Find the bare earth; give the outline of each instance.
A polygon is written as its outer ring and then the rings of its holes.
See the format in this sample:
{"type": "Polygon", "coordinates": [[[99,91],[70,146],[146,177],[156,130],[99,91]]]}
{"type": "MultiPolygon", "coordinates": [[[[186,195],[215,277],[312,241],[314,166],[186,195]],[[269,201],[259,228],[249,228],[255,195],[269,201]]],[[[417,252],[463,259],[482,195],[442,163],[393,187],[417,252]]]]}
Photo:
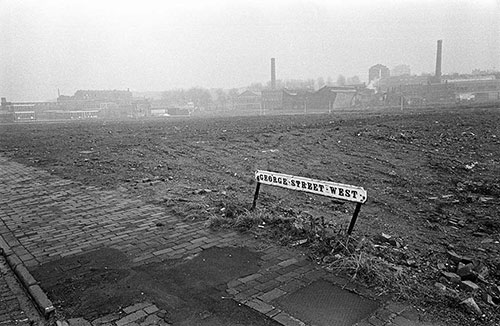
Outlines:
{"type": "MultiPolygon", "coordinates": [[[[486,317],[473,318],[458,304],[447,302],[439,306],[432,303],[432,298],[416,301],[424,308],[449,321],[470,318],[469,323],[492,325],[500,323],[498,308],[482,299],[488,293],[496,294],[495,286],[500,285],[500,218],[498,211],[500,198],[500,109],[475,109],[459,111],[391,114],[343,114],[300,116],[276,116],[229,118],[186,118],[162,120],[106,121],[0,125],[0,153],[18,162],[44,169],[59,176],[91,185],[120,190],[125,194],[163,206],[166,210],[189,220],[204,219],[222,214],[230,208],[247,209],[251,206],[255,184],[253,177],[255,170],[261,169],[361,186],[368,191],[368,202],[363,206],[353,235],[358,238],[378,239],[383,232],[396,240],[398,245],[382,244],[381,256],[387,261],[401,267],[414,283],[435,290],[435,282],[444,282],[438,263],[443,263],[446,271],[453,271],[449,251],[470,258],[485,268],[480,279],[474,281],[481,287],[477,293],[470,295],[454,284],[445,285],[457,291],[460,299],[473,296],[486,317]]],[[[304,193],[262,186],[258,205],[278,213],[324,217],[336,228],[345,228],[355,207],[304,193]]]]}

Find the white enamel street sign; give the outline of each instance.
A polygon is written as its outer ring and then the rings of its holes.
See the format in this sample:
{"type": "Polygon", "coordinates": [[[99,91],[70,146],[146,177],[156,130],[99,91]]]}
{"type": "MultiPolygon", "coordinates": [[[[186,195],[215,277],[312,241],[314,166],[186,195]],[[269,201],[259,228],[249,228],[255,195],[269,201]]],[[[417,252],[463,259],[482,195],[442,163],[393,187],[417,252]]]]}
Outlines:
{"type": "Polygon", "coordinates": [[[272,172],[268,171],[258,170],[255,174],[256,181],[260,183],[275,186],[312,193],[358,203],[365,203],[367,199],[367,194],[366,190],[360,187],[338,183],[307,178],[272,172]]]}

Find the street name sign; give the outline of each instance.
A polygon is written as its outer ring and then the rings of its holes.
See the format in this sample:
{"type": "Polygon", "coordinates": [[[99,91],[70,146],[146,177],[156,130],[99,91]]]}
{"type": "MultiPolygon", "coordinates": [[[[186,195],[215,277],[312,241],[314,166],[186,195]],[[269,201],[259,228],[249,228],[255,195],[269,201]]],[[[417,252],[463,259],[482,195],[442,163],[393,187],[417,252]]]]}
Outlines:
{"type": "Polygon", "coordinates": [[[362,204],[366,203],[367,197],[367,191],[361,187],[344,184],[296,176],[280,173],[261,170],[257,170],[255,173],[255,178],[257,182],[252,209],[253,210],[255,208],[261,184],[276,186],[288,189],[302,191],[319,195],[330,197],[341,200],[353,202],[357,203],[347,234],[351,234],[362,204]]]}

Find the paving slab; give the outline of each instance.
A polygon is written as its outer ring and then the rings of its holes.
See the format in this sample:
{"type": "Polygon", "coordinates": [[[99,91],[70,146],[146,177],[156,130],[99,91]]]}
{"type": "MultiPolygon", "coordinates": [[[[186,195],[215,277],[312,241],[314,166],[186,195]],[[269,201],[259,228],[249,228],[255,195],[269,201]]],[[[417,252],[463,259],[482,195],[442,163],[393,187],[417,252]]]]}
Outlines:
{"type": "Polygon", "coordinates": [[[345,290],[329,282],[323,280],[319,280],[289,295],[283,296],[276,300],[278,306],[307,324],[311,324],[321,326],[337,326],[352,325],[369,316],[379,308],[380,303],[360,296],[351,292],[345,290]]]}

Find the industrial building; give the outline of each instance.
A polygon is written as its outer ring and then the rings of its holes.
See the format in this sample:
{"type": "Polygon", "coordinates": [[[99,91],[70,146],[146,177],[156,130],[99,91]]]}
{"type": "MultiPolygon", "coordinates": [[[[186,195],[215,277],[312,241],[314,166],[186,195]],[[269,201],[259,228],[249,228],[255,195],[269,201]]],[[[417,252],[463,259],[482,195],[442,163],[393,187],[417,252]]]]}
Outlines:
{"type": "MultiPolygon", "coordinates": [[[[443,44],[442,40],[437,40],[436,62],[435,75],[421,76],[402,75],[396,76],[386,76],[374,81],[373,85],[376,87],[377,94],[382,95],[382,105],[392,106],[394,105],[417,106],[442,105],[454,105],[464,103],[482,103],[500,101],[500,81],[496,75],[476,76],[468,75],[459,77],[442,75],[442,58],[443,44]]],[[[369,69],[370,78],[376,78],[377,70],[381,71],[381,65],[375,65],[369,69]]]]}
{"type": "Polygon", "coordinates": [[[237,96],[234,100],[233,106],[235,110],[249,112],[253,111],[258,112],[261,110],[261,94],[247,90],[237,96]]]}
{"type": "Polygon", "coordinates": [[[377,64],[369,68],[369,83],[373,81],[378,80],[389,77],[390,76],[390,72],[389,68],[381,64],[377,64]]]}
{"type": "Polygon", "coordinates": [[[477,76],[477,77],[465,79],[445,79],[444,82],[449,85],[453,85],[455,90],[456,98],[459,102],[464,101],[487,102],[500,100],[500,79],[496,79],[495,76],[477,76]]]}
{"type": "Polygon", "coordinates": [[[390,72],[390,75],[393,76],[410,76],[411,74],[411,69],[409,65],[408,65],[403,64],[395,66],[390,72]]]}
{"type": "Polygon", "coordinates": [[[271,85],[270,89],[263,90],[261,94],[261,106],[263,114],[276,113],[328,113],[334,110],[354,108],[355,99],[357,92],[356,88],[352,86],[340,87],[325,86],[316,91],[305,89],[276,89],[276,63],[275,58],[271,58],[271,85]]]}
{"type": "Polygon", "coordinates": [[[130,91],[123,91],[111,90],[113,91],[99,90],[92,91],[86,90],[79,90],[72,96],[59,95],[56,102],[8,102],[6,98],[1,98],[0,121],[8,121],[15,122],[45,120],[75,120],[101,118],[119,118],[142,117],[150,115],[150,107],[149,102],[145,99],[137,98],[133,98],[130,91]]]}

